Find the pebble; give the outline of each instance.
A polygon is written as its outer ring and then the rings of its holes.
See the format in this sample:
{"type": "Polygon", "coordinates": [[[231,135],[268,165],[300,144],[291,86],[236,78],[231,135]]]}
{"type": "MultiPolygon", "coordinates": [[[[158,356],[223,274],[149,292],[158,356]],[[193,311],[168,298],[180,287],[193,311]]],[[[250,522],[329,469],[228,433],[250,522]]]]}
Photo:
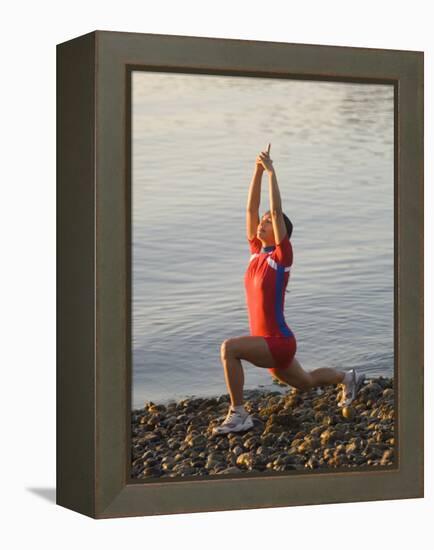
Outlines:
{"type": "Polygon", "coordinates": [[[232,475],[241,473],[243,471],[236,467],[231,467],[218,471],[217,474],[222,474],[220,475],[228,474],[232,475]]]}
{"type": "Polygon", "coordinates": [[[250,454],[251,453],[241,453],[237,458],[236,462],[237,466],[240,466],[248,468],[252,463],[252,458],[250,454]]]}
{"type": "Polygon", "coordinates": [[[354,408],[350,406],[346,406],[348,407],[343,407],[342,412],[342,416],[345,418],[349,420],[353,420],[356,414],[354,408]]]}
{"type": "Polygon", "coordinates": [[[229,404],[229,395],[212,398],[189,398],[167,404],[145,403],[143,408],[132,411],[132,463],[131,476],[136,479],[237,475],[243,475],[247,472],[282,472],[292,470],[310,470],[365,466],[392,466],[395,460],[394,415],[394,398],[393,379],[380,377],[367,382],[351,406],[340,409],[337,405],[339,390],[334,386],[323,387],[321,394],[314,390],[302,392],[286,387],[282,391],[245,390],[245,406],[254,419],[254,427],[246,432],[214,436],[211,431],[225,419],[229,404]]]}

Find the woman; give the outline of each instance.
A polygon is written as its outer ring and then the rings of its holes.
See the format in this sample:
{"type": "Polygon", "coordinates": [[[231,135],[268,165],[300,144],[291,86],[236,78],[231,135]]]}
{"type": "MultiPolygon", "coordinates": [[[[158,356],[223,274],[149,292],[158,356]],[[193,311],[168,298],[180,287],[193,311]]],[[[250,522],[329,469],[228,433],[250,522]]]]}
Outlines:
{"type": "Polygon", "coordinates": [[[342,383],[344,389],[339,406],[346,406],[354,399],[364,379],[364,375],[360,375],[353,369],[347,373],[331,368],[320,368],[306,373],[295,357],[296,349],[296,338],[284,319],[284,296],[293,260],[293,253],[290,239],[292,232],[292,224],[282,211],[280,194],[273,164],[269,154],[271,145],[268,144],[267,150],[260,153],[256,160],[255,168],[248,195],[246,227],[250,249],[252,253],[245,276],[245,286],[251,335],[225,340],[221,347],[221,359],[231,402],[228,414],[224,422],[213,430],[216,435],[247,430],[253,427],[253,419],[243,407],[243,396],[244,374],[241,360],[245,360],[259,367],[268,369],[277,379],[302,391],[315,387],[342,383]],[[259,209],[262,177],[264,170],[268,173],[270,210],[259,219],[259,209]]]}

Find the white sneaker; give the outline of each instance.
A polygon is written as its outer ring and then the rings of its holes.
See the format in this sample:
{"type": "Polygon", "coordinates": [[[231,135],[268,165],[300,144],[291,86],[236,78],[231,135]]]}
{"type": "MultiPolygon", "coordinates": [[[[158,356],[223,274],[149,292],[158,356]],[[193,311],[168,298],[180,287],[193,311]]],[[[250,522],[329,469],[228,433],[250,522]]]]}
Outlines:
{"type": "Polygon", "coordinates": [[[345,407],[351,404],[351,403],[355,398],[365,379],[365,374],[358,374],[354,368],[350,370],[351,377],[349,383],[346,385],[342,384],[342,395],[340,400],[338,404],[339,407],[345,407]]]}
{"type": "Polygon", "coordinates": [[[243,415],[239,413],[234,411],[230,408],[225,420],[221,425],[214,428],[212,433],[217,435],[224,434],[232,432],[238,432],[245,431],[253,427],[254,423],[252,417],[248,414],[243,415]]]}

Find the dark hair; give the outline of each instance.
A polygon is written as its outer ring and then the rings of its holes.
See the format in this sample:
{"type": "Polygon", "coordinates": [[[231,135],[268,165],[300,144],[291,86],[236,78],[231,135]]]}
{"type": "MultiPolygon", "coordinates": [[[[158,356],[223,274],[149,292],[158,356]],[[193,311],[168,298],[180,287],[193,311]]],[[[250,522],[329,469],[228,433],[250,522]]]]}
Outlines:
{"type": "MultiPolygon", "coordinates": [[[[288,238],[290,239],[292,235],[293,229],[293,225],[289,218],[287,217],[285,213],[282,213],[283,215],[284,220],[287,232],[288,238]]],[[[265,213],[267,214],[271,214],[270,210],[265,213]]]]}
{"type": "Polygon", "coordinates": [[[293,225],[289,218],[283,212],[283,216],[285,223],[285,224],[287,231],[288,237],[290,240],[292,233],[293,229],[293,225]]]}

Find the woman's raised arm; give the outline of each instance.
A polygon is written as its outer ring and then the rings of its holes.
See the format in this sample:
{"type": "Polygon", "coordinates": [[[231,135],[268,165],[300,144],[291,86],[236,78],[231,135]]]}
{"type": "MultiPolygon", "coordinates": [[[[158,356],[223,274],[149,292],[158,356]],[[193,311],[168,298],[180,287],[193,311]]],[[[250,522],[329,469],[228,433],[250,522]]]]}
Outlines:
{"type": "Polygon", "coordinates": [[[259,221],[259,210],[261,191],[261,183],[264,170],[262,164],[258,161],[259,157],[258,156],[249,189],[246,211],[246,234],[248,240],[252,240],[256,234],[259,221]]]}
{"type": "Polygon", "coordinates": [[[281,244],[287,233],[287,231],[283,216],[281,204],[280,194],[274,169],[268,173],[269,177],[270,209],[276,245],[281,244]]]}
{"type": "Polygon", "coordinates": [[[269,176],[269,190],[270,210],[272,221],[275,240],[277,245],[281,243],[287,233],[286,227],[283,216],[280,193],[274,168],[269,155],[270,146],[269,145],[267,152],[260,154],[261,161],[269,176]]]}

